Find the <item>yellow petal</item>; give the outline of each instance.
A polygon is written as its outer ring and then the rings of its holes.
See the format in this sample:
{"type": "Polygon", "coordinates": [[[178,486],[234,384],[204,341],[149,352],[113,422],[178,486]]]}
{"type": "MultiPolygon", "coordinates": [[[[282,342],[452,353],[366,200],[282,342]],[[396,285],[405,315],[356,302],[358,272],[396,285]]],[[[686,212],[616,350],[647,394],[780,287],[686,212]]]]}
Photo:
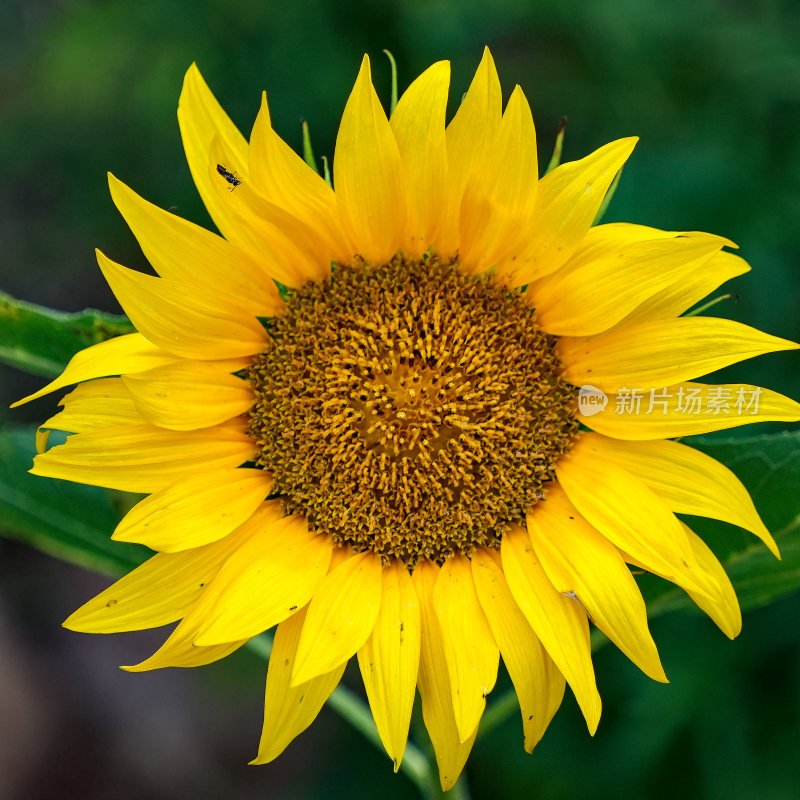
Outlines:
{"type": "Polygon", "coordinates": [[[530,108],[521,88],[517,86],[513,91],[491,144],[484,154],[484,163],[467,185],[462,203],[460,223],[460,259],[463,269],[469,272],[479,272],[496,263],[499,258],[515,248],[529,225],[536,203],[538,180],[538,166],[535,129],[530,108]]]}
{"type": "Polygon", "coordinates": [[[491,630],[514,686],[520,705],[525,739],[524,745],[526,752],[531,752],[540,740],[563,699],[565,680],[541,644],[513,597],[503,574],[496,551],[478,548],[471,555],[472,571],[478,596],[491,630]]]}
{"type": "Polygon", "coordinates": [[[35,440],[35,445],[36,453],[39,454],[44,453],[47,449],[49,438],[51,432],[48,428],[40,427],[36,429],[35,440]]]}
{"type": "Polygon", "coordinates": [[[591,656],[588,619],[583,608],[576,600],[562,595],[550,582],[535,555],[527,531],[514,525],[503,537],[501,546],[502,566],[512,595],[536,635],[572,689],[586,720],[589,731],[593,736],[598,724],[601,712],[601,701],[597,690],[591,656]]]}
{"type": "Polygon", "coordinates": [[[715,234],[691,231],[669,231],[643,225],[628,223],[608,223],[590,227],[581,243],[563,269],[567,270],[577,261],[582,262],[587,261],[611,247],[622,249],[635,244],[660,239],[674,239],[678,237],[701,239],[707,241],[716,240],[720,245],[737,249],[738,245],[726,238],[715,234]]]}
{"type": "Polygon", "coordinates": [[[251,134],[248,165],[254,190],[268,201],[277,205],[307,225],[324,232],[333,245],[335,260],[349,261],[354,251],[343,232],[334,193],[330,186],[291,149],[272,128],[266,93],[262,97],[262,104],[251,134]]]}
{"type": "Polygon", "coordinates": [[[382,575],[381,560],[368,551],[351,557],[328,574],[314,594],[298,647],[292,681],[294,686],[328,672],[348,660],[365,642],[373,630],[380,606],[382,575]]]}
{"type": "Polygon", "coordinates": [[[119,378],[104,378],[80,385],[62,399],[59,404],[65,407],[59,412],[42,424],[41,428],[53,429],[75,433],[131,424],[141,424],[146,422],[138,412],[131,396],[119,378]]]}
{"type": "Polygon", "coordinates": [[[181,553],[157,554],[113,584],[73,613],[63,624],[71,630],[89,633],[109,633],[158,627],[179,619],[193,605],[224,562],[246,538],[247,532],[237,532],[222,540],[181,553]]]}
{"type": "Polygon", "coordinates": [[[67,442],[35,457],[31,474],[84,483],[131,492],[150,493],[164,488],[190,472],[237,466],[253,458],[254,444],[241,427],[228,425],[191,432],[173,432],[142,424],[75,434],[67,438],[67,442]]]}
{"type": "Polygon", "coordinates": [[[649,319],[661,319],[679,316],[694,306],[727,281],[750,271],[750,265],[738,255],[724,251],[715,254],[711,259],[696,268],[692,274],[681,279],[657,293],[644,302],[622,320],[620,325],[625,325],[649,319]]]}
{"type": "Polygon", "coordinates": [[[486,704],[485,698],[493,688],[496,680],[499,658],[499,652],[477,596],[469,560],[465,556],[458,554],[449,558],[442,567],[434,589],[433,600],[440,626],[440,634],[449,674],[456,723],[461,741],[466,741],[476,730],[486,704]]]}
{"type": "Polygon", "coordinates": [[[616,392],[625,387],[668,387],[679,382],[700,376],[748,358],[770,352],[797,349],[800,345],[762,332],[732,320],[702,317],[644,321],[621,327],[595,337],[560,338],[557,345],[557,352],[565,367],[565,379],[578,386],[589,383],[605,392],[616,392]]]}
{"type": "Polygon", "coordinates": [[[223,538],[250,518],[269,494],[273,484],[271,477],[261,469],[210,469],[180,477],[176,482],[142,500],[130,510],[117,527],[111,539],[139,543],[159,552],[174,552],[198,547],[223,538]]]}
{"type": "Polygon", "coordinates": [[[611,183],[630,155],[637,141],[635,136],[607,144],[582,160],[565,163],[554,169],[539,182],[536,206],[525,239],[527,243],[524,250],[508,256],[497,265],[497,275],[511,286],[522,286],[553,272],[567,262],[579,246],[594,220],[611,183]]]}
{"type": "Polygon", "coordinates": [[[328,573],[332,572],[341,565],[353,557],[354,553],[353,549],[348,545],[337,545],[333,547],[330,564],[328,569],[328,573]]]}
{"type": "Polygon", "coordinates": [[[292,685],[291,680],[298,644],[306,616],[306,609],[302,609],[277,627],[270,656],[265,691],[264,723],[257,757],[250,764],[265,764],[277,758],[298,734],[303,732],[314,720],[328,698],[338,684],[345,669],[346,663],[341,664],[325,674],[299,685],[292,685]]]}
{"type": "Polygon", "coordinates": [[[390,124],[400,153],[408,203],[406,224],[399,248],[410,258],[420,258],[433,242],[439,227],[446,195],[448,169],[445,136],[445,119],[450,73],[450,62],[440,61],[430,67],[411,84],[401,97],[391,117],[390,124]]]}
{"type": "Polygon", "coordinates": [[[701,567],[716,580],[719,590],[710,597],[692,592],[688,592],[696,604],[712,619],[728,638],[733,639],[741,632],[742,622],[741,612],[736,594],[731,582],[722,566],[716,557],[701,538],[685,526],[688,537],[696,558],[701,567]]]}
{"type": "Polygon", "coordinates": [[[136,665],[125,666],[121,668],[130,672],[140,672],[167,667],[178,667],[187,668],[205,665],[221,659],[233,652],[244,644],[246,640],[207,647],[199,647],[193,643],[197,630],[197,619],[191,615],[191,610],[164,643],[152,656],[136,665]]]}
{"type": "Polygon", "coordinates": [[[648,628],[646,607],[638,586],[618,550],[586,521],[569,501],[561,488],[553,484],[544,501],[536,504],[527,514],[527,525],[534,551],[553,586],[564,595],[576,598],[586,610],[592,622],[601,630],[647,675],[657,681],[667,682],[653,639],[648,628]]]}
{"type": "Polygon", "coordinates": [[[196,292],[202,291],[213,301],[237,308],[254,316],[271,316],[280,312],[284,304],[274,283],[263,269],[240,249],[212,232],[159,208],[143,199],[115,177],[109,173],[109,184],[113,201],[136,237],[146,258],[161,277],[193,286],[196,292]]]}
{"type": "Polygon", "coordinates": [[[443,647],[441,630],[433,598],[434,587],[441,569],[431,562],[421,561],[415,568],[412,578],[420,606],[421,618],[421,643],[418,685],[421,701],[423,719],[433,744],[442,790],[447,791],[455,784],[465,764],[477,734],[477,727],[466,741],[461,741],[456,724],[446,658],[443,647]]]}
{"type": "Polygon", "coordinates": [[[372,634],[358,653],[358,660],[371,710],[382,742],[398,771],[405,750],[415,695],[420,653],[420,610],[412,581],[405,564],[395,559],[384,571],[380,611],[372,634]]]}
{"type": "Polygon", "coordinates": [[[648,299],[681,280],[685,280],[720,250],[722,243],[713,238],[707,240],[696,237],[667,239],[661,238],[620,247],[615,237],[599,246],[591,246],[582,258],[580,254],[555,274],[539,282],[525,294],[532,293],[531,304],[535,306],[537,322],[548,332],[561,336],[589,336],[608,330],[648,299]]]}
{"type": "Polygon", "coordinates": [[[243,230],[236,241],[263,269],[270,277],[288,286],[300,286],[308,280],[321,280],[329,275],[333,244],[319,231],[276,204],[265,199],[255,192],[247,178],[239,179],[239,185],[232,187],[224,176],[219,173],[219,166],[230,162],[231,154],[222,140],[215,138],[211,143],[208,166],[210,179],[222,202],[235,216],[243,230]]]}
{"type": "Polygon", "coordinates": [[[214,426],[246,412],[254,402],[253,390],[247,382],[229,373],[217,363],[186,360],[121,378],[141,415],[149,422],[168,429],[185,431],[214,426]]]}
{"type": "MultiPolygon", "coordinates": [[[[204,665],[225,657],[246,642],[246,637],[237,641],[205,647],[195,644],[200,627],[204,623],[208,604],[203,604],[203,599],[213,583],[213,579],[204,589],[198,600],[192,605],[183,619],[164,643],[151,657],[136,665],[123,667],[128,671],[136,672],[167,667],[190,667],[204,665]]],[[[282,508],[278,502],[264,503],[257,514],[252,517],[250,521],[226,538],[207,547],[224,546],[229,543],[233,545],[233,555],[258,531],[260,522],[266,519],[275,518],[282,513],[282,508]]]]}
{"type": "Polygon", "coordinates": [[[257,319],[243,314],[222,316],[210,305],[194,296],[187,296],[185,287],[172,281],[143,274],[116,264],[97,250],[98,263],[109,285],[123,308],[133,323],[150,341],[179,356],[209,360],[251,355],[262,351],[267,334],[257,319]]]}
{"type": "Polygon", "coordinates": [[[344,110],[337,138],[334,162],[334,182],[337,200],[344,228],[360,254],[369,262],[379,264],[389,260],[398,249],[406,218],[406,200],[404,191],[400,153],[391,128],[372,84],[369,58],[365,55],[355,85],[344,110]]]}
{"type": "MultiPolygon", "coordinates": [[[[588,231],[565,268],[576,259],[590,258],[593,251],[601,252],[607,247],[614,244],[621,248],[634,244],[657,239],[672,239],[685,234],[677,231],[668,231],[649,226],[630,223],[606,223],[590,227],[588,231]]],[[[725,244],[732,244],[721,237],[715,237],[725,244]]]]}
{"type": "Polygon", "coordinates": [[[491,144],[502,119],[502,94],[499,80],[493,59],[487,46],[469,88],[452,120],[446,128],[446,145],[448,165],[447,198],[446,213],[439,233],[436,250],[441,257],[450,257],[458,252],[460,244],[461,208],[465,189],[469,180],[483,164],[486,153],[491,144]]]}
{"type": "Polygon", "coordinates": [[[675,516],[645,483],[632,473],[614,464],[607,463],[592,449],[592,442],[579,437],[568,454],[560,459],[556,468],[557,478],[569,499],[588,522],[614,545],[643,563],[648,570],[667,575],[678,584],[702,592],[709,581],[696,563],[683,528],[675,516]]]}
{"type": "Polygon", "coordinates": [[[681,383],[660,391],[651,410],[646,394],[638,414],[631,411],[631,395],[609,395],[606,410],[581,420],[588,426],[603,435],[626,440],[645,440],[678,437],[706,433],[752,423],[772,421],[800,421],[800,404],[782,395],[760,387],[742,384],[710,385],[698,383],[681,383]]]}
{"type": "Polygon", "coordinates": [[[227,561],[198,605],[204,610],[204,619],[194,640],[197,645],[212,645],[254,636],[283,621],[308,603],[325,577],[331,558],[332,546],[327,536],[310,534],[305,520],[299,517],[289,517],[269,523],[259,522],[257,533],[227,561]]]}
{"type": "Polygon", "coordinates": [[[215,137],[221,138],[234,155],[226,165],[228,169],[243,176],[247,176],[248,149],[247,142],[218,103],[202,77],[196,65],[192,64],[186,74],[178,108],[178,119],[185,152],[192,176],[199,193],[211,217],[219,230],[227,239],[235,241],[241,230],[241,224],[221,200],[211,183],[208,168],[210,146],[215,137]]]}
{"type": "Polygon", "coordinates": [[[691,447],[672,441],[625,442],[594,434],[586,434],[582,437],[603,460],[617,465],[635,474],[649,486],[674,512],[722,520],[746,529],[760,538],[775,555],[779,555],[777,545],[762,521],[746,489],[732,471],[711,457],[691,447]]]}
{"type": "Polygon", "coordinates": [[[162,349],[146,340],[139,332],[121,336],[90,346],[74,355],[62,374],[43,388],[13,404],[13,408],[70,385],[97,378],[141,371],[174,362],[178,358],[172,353],[162,349]]]}

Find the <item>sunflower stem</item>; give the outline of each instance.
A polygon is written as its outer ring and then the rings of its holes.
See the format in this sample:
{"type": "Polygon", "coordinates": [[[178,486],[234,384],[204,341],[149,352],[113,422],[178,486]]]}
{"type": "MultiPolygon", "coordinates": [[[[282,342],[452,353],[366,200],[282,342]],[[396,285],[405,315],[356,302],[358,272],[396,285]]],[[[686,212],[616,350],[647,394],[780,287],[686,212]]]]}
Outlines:
{"type": "MultiPolygon", "coordinates": [[[[327,701],[328,705],[347,721],[380,751],[384,753],[384,748],[368,707],[356,694],[340,684],[327,701]]],[[[408,741],[400,769],[415,785],[424,799],[435,797],[437,782],[430,763],[419,748],[408,741]]]]}
{"type": "Polygon", "coordinates": [[[435,792],[436,793],[426,796],[425,800],[470,800],[471,797],[468,784],[466,777],[466,773],[462,772],[455,784],[447,791],[442,790],[438,782],[436,783],[435,792]]]}
{"type": "MultiPolygon", "coordinates": [[[[343,685],[339,685],[328,698],[327,705],[349,723],[381,752],[385,752],[369,708],[354,692],[343,685]]],[[[420,748],[408,741],[399,770],[405,774],[417,788],[424,800],[432,800],[441,796],[439,785],[433,765],[420,748]]],[[[272,648],[272,634],[266,633],[249,640],[244,646],[263,659],[268,659],[272,648]]],[[[450,794],[447,800],[457,800],[468,795],[450,794]]]]}
{"type": "Polygon", "coordinates": [[[515,689],[510,689],[489,705],[481,720],[479,729],[478,738],[482,738],[504,722],[514,711],[519,709],[519,704],[515,689]]]}
{"type": "Polygon", "coordinates": [[[244,647],[262,658],[267,659],[271,653],[273,638],[272,633],[265,633],[252,638],[245,643],[244,647]]]}

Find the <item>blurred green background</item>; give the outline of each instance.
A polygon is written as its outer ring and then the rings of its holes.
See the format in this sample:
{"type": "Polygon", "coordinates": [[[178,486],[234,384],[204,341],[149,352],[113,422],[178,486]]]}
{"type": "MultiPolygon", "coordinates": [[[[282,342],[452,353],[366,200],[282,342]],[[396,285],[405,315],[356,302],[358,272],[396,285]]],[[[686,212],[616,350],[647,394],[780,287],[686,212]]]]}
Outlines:
{"type": "MultiPolygon", "coordinates": [[[[317,154],[332,154],[338,120],[364,51],[372,55],[376,85],[388,97],[389,69],[380,49],[389,47],[399,63],[401,88],[435,59],[452,60],[451,113],[487,43],[492,48],[506,96],[519,82],[532,102],[545,164],[561,117],[569,117],[564,158],[579,158],[612,138],[634,134],[642,136],[607,217],[672,229],[712,231],[734,239],[755,270],[734,283],[739,303],[725,302],[713,311],[800,340],[800,5],[794,0],[598,0],[594,2],[297,0],[196,2],[8,0],[0,6],[0,288],[20,298],[62,309],[120,310],[94,264],[93,247],[130,266],[145,267],[143,257],[108,198],[105,171],[112,171],[148,199],[193,220],[208,223],[183,159],[175,112],[184,71],[194,60],[233,119],[247,135],[266,87],[275,126],[291,145],[299,146],[299,118],[308,117],[317,154]]],[[[0,538],[0,798],[255,798],[416,797],[414,787],[329,710],[273,766],[250,768],[260,726],[264,666],[246,652],[201,670],[129,675],[116,669],[150,654],[164,634],[88,637],[63,631],[59,622],[108,581],[0,538]]],[[[702,618],[673,614],[652,623],[671,685],[652,684],[611,647],[597,655],[597,668],[606,711],[596,738],[589,739],[571,696],[533,756],[525,756],[517,716],[477,744],[467,770],[474,798],[553,798],[667,797],[790,800],[800,796],[800,596],[745,615],[743,635],[732,644],[702,618]]],[[[796,354],[777,354],[726,371],[725,376],[800,396],[796,354]]],[[[42,379],[0,366],[0,425],[42,421],[56,402],[48,398],[11,413],[8,404],[42,384],[42,379]]]]}

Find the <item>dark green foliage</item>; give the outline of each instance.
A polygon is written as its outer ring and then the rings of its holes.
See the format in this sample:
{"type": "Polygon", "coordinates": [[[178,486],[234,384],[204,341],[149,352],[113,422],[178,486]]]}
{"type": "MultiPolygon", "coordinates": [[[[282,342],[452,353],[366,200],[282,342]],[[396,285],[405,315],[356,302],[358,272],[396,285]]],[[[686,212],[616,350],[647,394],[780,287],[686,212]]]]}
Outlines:
{"type": "MultiPolygon", "coordinates": [[[[364,51],[371,53],[376,84],[388,108],[391,70],[380,50],[389,48],[398,61],[400,89],[437,58],[452,59],[451,114],[487,43],[493,49],[506,95],[520,82],[533,105],[543,166],[550,155],[561,116],[569,116],[563,159],[579,158],[614,137],[641,135],[605,221],[627,220],[675,230],[706,230],[732,237],[754,269],[728,287],[742,299],[718,304],[711,313],[734,318],[787,338],[800,339],[800,245],[796,222],[800,215],[800,5],[790,0],[719,2],[715,0],[599,0],[589,3],[517,0],[409,0],[399,3],[346,0],[110,2],[98,3],[0,3],[0,146],[4,176],[0,186],[0,288],[22,299],[70,312],[90,307],[119,311],[93,260],[96,245],[122,264],[146,269],[145,261],[108,197],[104,171],[111,170],[151,201],[202,224],[209,224],[182,157],[175,111],[184,71],[195,60],[236,123],[248,135],[264,88],[268,89],[274,126],[299,152],[301,145],[300,117],[308,118],[317,157],[332,157],[338,120],[364,51]]],[[[523,754],[520,721],[513,718],[479,743],[468,768],[473,797],[579,800],[624,797],[791,800],[800,784],[796,747],[800,720],[800,595],[759,607],[797,588],[800,570],[797,434],[753,439],[746,430],[742,438],[714,437],[693,443],[739,473],[780,545],[784,559],[778,563],[755,538],[730,526],[688,519],[725,561],[747,612],[741,637],[731,643],[701,616],[673,612],[652,622],[671,684],[663,687],[644,678],[611,646],[597,654],[597,670],[606,710],[596,739],[589,739],[570,698],[533,756],[523,754]]],[[[74,773],[76,796],[157,797],[414,798],[415,789],[340,721],[323,717],[274,767],[241,770],[255,743],[261,682],[244,654],[212,672],[218,683],[194,712],[194,723],[224,729],[224,744],[236,730],[229,706],[235,701],[253,711],[235,744],[200,750],[206,772],[185,774],[165,789],[166,766],[127,748],[124,768],[81,742],[73,716],[54,714],[53,731],[65,744],[57,752],[42,750],[39,782],[26,796],[64,794],[64,772],[74,773]]],[[[0,438],[0,530],[54,555],[108,573],[123,571],[147,555],[144,550],[107,541],[122,512],[118,497],[99,489],[29,476],[33,432],[7,429],[0,438]]],[[[63,318],[0,298],[0,360],[49,376],[80,347],[126,329],[124,321],[95,313],[63,318]],[[8,322],[21,313],[32,321],[21,333],[8,322]]],[[[41,598],[42,616],[56,626],[85,596],[44,584],[41,575],[74,575],[16,556],[37,571],[3,572],[10,599],[2,609],[27,608],[13,593],[41,598]]],[[[800,397],[797,354],[783,352],[724,370],[719,382],[746,381],[800,397]]],[[[5,407],[42,383],[0,364],[0,423],[44,420],[39,405],[9,412],[5,407]]],[[[52,664],[43,650],[37,656],[41,683],[77,684],[81,671],[52,664]]],[[[662,582],[652,590],[655,611],[688,606],[681,594],[662,582]]],[[[22,612],[13,624],[34,641],[43,634],[22,612]]],[[[113,717],[116,728],[132,717],[129,708],[113,717]]],[[[119,695],[129,692],[131,676],[120,676],[119,695]]]]}

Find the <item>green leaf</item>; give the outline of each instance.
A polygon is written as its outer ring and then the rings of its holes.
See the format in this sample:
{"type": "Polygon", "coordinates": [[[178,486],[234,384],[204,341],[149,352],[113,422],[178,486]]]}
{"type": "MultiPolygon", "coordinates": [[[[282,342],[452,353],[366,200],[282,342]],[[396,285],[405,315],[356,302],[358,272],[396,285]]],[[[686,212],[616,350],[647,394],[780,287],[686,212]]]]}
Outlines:
{"type": "Polygon", "coordinates": [[[561,162],[564,138],[567,119],[566,117],[562,117],[555,142],[553,153],[545,171],[545,175],[549,174],[554,169],[559,166],[561,162]]]}
{"type": "Polygon", "coordinates": [[[0,292],[0,361],[26,371],[48,377],[54,377],[61,373],[71,357],[81,349],[119,335],[133,332],[134,328],[126,317],[91,310],[75,313],[60,312],[17,300],[5,293],[0,292]]]}
{"type": "Polygon", "coordinates": [[[118,575],[139,565],[150,555],[150,551],[141,546],[110,541],[110,536],[122,515],[122,510],[114,505],[114,494],[101,488],[36,476],[28,474],[35,451],[33,428],[5,428],[0,431],[0,534],[24,542],[41,551],[91,570],[111,575],[118,575]]]}
{"type": "Polygon", "coordinates": [[[319,174],[319,169],[315,158],[310,136],[309,126],[306,120],[302,118],[301,122],[303,153],[303,158],[306,164],[319,174]]]}
{"type": "Polygon", "coordinates": [[[390,115],[393,114],[398,102],[398,76],[396,60],[391,52],[387,49],[383,49],[383,52],[387,57],[390,63],[391,73],[391,85],[390,108],[390,115]]]}
{"type": "Polygon", "coordinates": [[[602,221],[613,198],[618,188],[622,172],[621,168],[616,174],[604,198],[592,224],[595,225],[599,225],[602,221]]]}
{"type": "MultiPolygon", "coordinates": [[[[782,558],[777,560],[756,537],[731,525],[712,520],[687,518],[687,524],[706,541],[720,560],[731,579],[743,610],[763,606],[800,588],[800,432],[787,432],[744,438],[692,438],[685,442],[728,466],[746,486],[762,518],[778,544],[782,558]]],[[[638,576],[648,599],[648,607],[651,616],[667,611],[695,609],[694,604],[682,591],[651,576],[638,576]]]]}

